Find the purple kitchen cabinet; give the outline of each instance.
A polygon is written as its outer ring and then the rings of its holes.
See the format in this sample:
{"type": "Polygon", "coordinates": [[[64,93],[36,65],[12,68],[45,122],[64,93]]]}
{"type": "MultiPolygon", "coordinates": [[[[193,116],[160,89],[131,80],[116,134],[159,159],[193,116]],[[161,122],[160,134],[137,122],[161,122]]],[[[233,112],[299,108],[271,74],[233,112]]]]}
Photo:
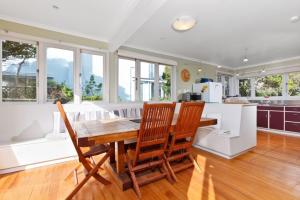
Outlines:
{"type": "Polygon", "coordinates": [[[280,111],[284,111],[284,107],[280,106],[259,106],[258,105],[257,110],[271,110],[280,111]]]}
{"type": "Polygon", "coordinates": [[[285,121],[298,122],[300,122],[300,113],[294,112],[285,112],[285,121]]]}
{"type": "Polygon", "coordinates": [[[288,111],[300,112],[300,107],[286,107],[285,110],[288,111]]]}
{"type": "Polygon", "coordinates": [[[257,113],[257,126],[259,127],[268,128],[268,111],[262,111],[258,110],[257,113]]]}
{"type": "Polygon", "coordinates": [[[298,132],[299,134],[300,130],[300,123],[286,122],[285,125],[285,130],[287,131],[298,132]]]}
{"type": "Polygon", "coordinates": [[[270,122],[270,126],[269,128],[271,129],[284,130],[284,112],[282,112],[270,111],[270,115],[269,118],[270,122]]]}

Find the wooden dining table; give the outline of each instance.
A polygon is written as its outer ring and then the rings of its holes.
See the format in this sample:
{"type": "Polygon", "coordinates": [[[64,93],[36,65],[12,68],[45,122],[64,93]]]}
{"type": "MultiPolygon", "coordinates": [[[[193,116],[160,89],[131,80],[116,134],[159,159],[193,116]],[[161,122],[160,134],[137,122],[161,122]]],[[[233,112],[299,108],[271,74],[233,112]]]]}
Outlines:
{"type": "MultiPolygon", "coordinates": [[[[132,187],[131,179],[130,178],[126,171],[126,166],[125,157],[126,155],[124,141],[133,140],[137,138],[138,132],[140,127],[140,123],[138,121],[134,121],[134,119],[124,118],[114,118],[116,119],[102,120],[95,120],[75,122],[74,125],[78,140],[78,145],[81,147],[85,147],[94,145],[99,144],[109,143],[114,150],[115,154],[110,157],[110,162],[106,164],[106,168],[109,170],[121,189],[125,190],[132,187]]],[[[207,118],[202,118],[199,122],[199,127],[202,127],[217,124],[217,119],[207,118]]],[[[177,119],[177,115],[174,115],[171,128],[171,133],[175,127],[177,119]]]]}

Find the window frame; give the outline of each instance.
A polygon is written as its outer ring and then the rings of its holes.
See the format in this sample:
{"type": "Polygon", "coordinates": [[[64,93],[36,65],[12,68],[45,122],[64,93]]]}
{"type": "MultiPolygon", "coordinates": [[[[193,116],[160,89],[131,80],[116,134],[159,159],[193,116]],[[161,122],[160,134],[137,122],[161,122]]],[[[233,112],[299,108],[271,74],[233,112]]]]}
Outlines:
{"type": "Polygon", "coordinates": [[[29,39],[23,39],[21,38],[8,35],[4,35],[0,34],[0,78],[0,104],[15,104],[19,105],[30,104],[38,104],[39,102],[40,91],[39,87],[40,71],[40,48],[39,43],[40,42],[29,39]],[[22,43],[26,43],[34,45],[36,45],[37,52],[36,57],[36,99],[33,101],[27,101],[29,102],[23,101],[3,101],[2,90],[2,46],[2,42],[3,40],[7,40],[22,43]]]}
{"type": "Polygon", "coordinates": [[[285,82],[286,81],[283,87],[284,87],[285,94],[288,98],[295,99],[300,99],[300,95],[298,96],[291,96],[289,95],[288,86],[289,78],[289,74],[294,73],[300,73],[300,70],[297,71],[289,72],[287,72],[285,73],[283,79],[284,77],[285,82]]]}
{"type": "Polygon", "coordinates": [[[156,62],[143,59],[138,59],[130,57],[119,55],[117,57],[117,93],[116,97],[118,103],[140,103],[145,102],[140,99],[140,84],[141,78],[140,74],[141,66],[141,62],[145,62],[147,63],[154,64],[154,70],[155,68],[154,77],[154,95],[153,100],[147,101],[148,102],[170,102],[175,100],[176,98],[176,80],[173,79],[176,79],[176,66],[172,66],[172,65],[159,62],[156,62]],[[118,97],[119,95],[119,59],[124,59],[128,60],[135,61],[135,66],[136,84],[135,89],[136,87],[135,96],[135,101],[120,101],[118,97]],[[160,101],[159,92],[159,65],[163,65],[171,67],[171,101],[164,100],[160,101]]]}
{"type": "Polygon", "coordinates": [[[270,76],[274,76],[281,75],[282,77],[281,90],[281,94],[283,95],[279,96],[270,96],[267,98],[275,97],[275,98],[277,97],[278,98],[286,96],[284,94],[284,87],[283,87],[285,83],[284,82],[284,74],[280,73],[276,73],[278,74],[268,74],[260,76],[253,77],[254,81],[254,96],[257,98],[263,98],[261,97],[266,98],[263,96],[256,96],[256,79],[260,78],[264,78],[270,76]]]}
{"type": "Polygon", "coordinates": [[[0,85],[1,83],[0,92],[0,104],[15,104],[19,105],[42,104],[51,104],[52,102],[47,100],[47,82],[46,49],[49,47],[70,50],[72,50],[74,54],[73,55],[73,88],[74,96],[73,100],[70,104],[78,104],[82,103],[81,99],[80,76],[80,61],[81,63],[80,54],[81,51],[93,52],[93,54],[98,54],[103,56],[103,93],[104,93],[102,101],[92,101],[99,103],[109,103],[109,71],[108,60],[109,52],[106,50],[71,43],[67,43],[60,41],[21,34],[10,32],[6,33],[0,33],[0,39],[1,43],[0,48],[0,85]],[[27,43],[36,45],[37,51],[36,59],[37,64],[36,71],[36,101],[30,101],[26,102],[10,101],[2,102],[2,40],[11,40],[11,41],[27,43]]]}
{"type": "MultiPolygon", "coordinates": [[[[249,97],[245,97],[251,100],[292,100],[300,100],[300,96],[290,96],[288,93],[288,83],[289,79],[288,75],[291,73],[300,73],[300,70],[293,70],[291,71],[285,71],[281,73],[276,73],[272,72],[264,74],[265,75],[255,76],[247,76],[239,77],[238,80],[243,79],[250,79],[251,87],[251,96],[249,97]],[[270,96],[269,98],[261,97],[255,95],[256,91],[255,90],[255,79],[258,77],[270,76],[271,75],[282,75],[283,79],[282,84],[282,96],[270,96]]],[[[238,89],[238,94],[240,97],[240,93],[238,89]]]]}
{"type": "Polygon", "coordinates": [[[76,53],[77,49],[73,47],[71,47],[64,45],[48,43],[44,43],[44,47],[43,45],[44,51],[43,50],[44,56],[44,65],[43,70],[44,68],[44,74],[42,75],[44,84],[43,91],[42,103],[53,103],[53,100],[49,100],[47,96],[47,74],[48,70],[47,61],[47,49],[49,48],[53,48],[65,50],[73,51],[73,101],[71,102],[76,103],[78,103],[76,96],[79,96],[77,86],[78,82],[78,78],[76,76],[78,68],[77,60],[76,57],[77,57],[76,53]]]}
{"type": "Polygon", "coordinates": [[[80,103],[85,102],[106,102],[108,98],[107,93],[108,95],[106,84],[107,86],[108,77],[108,73],[106,57],[105,53],[97,51],[90,50],[84,49],[80,49],[79,52],[79,88],[79,101],[80,103]],[[82,66],[81,53],[84,53],[94,55],[98,55],[103,57],[103,84],[102,82],[103,97],[102,95],[103,99],[102,100],[90,101],[84,101],[82,100],[82,96],[83,92],[81,88],[81,72],[82,66]]]}
{"type": "Polygon", "coordinates": [[[238,89],[239,96],[248,98],[251,97],[252,93],[252,82],[251,78],[241,78],[239,79],[238,80],[238,87],[239,91],[238,89]],[[240,91],[240,81],[243,80],[249,80],[250,84],[250,89],[249,87],[250,91],[250,95],[248,96],[241,96],[240,91]]]}

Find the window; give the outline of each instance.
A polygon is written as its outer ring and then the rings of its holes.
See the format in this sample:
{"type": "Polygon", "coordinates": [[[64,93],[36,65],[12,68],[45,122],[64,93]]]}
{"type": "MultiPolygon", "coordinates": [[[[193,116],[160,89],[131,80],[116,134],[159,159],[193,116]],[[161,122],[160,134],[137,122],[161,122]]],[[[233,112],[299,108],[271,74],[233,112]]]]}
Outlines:
{"type": "Polygon", "coordinates": [[[51,48],[47,48],[46,53],[47,76],[47,98],[49,102],[55,99],[61,99],[68,102],[73,100],[73,69],[74,51],[56,48],[49,47],[51,48]]]}
{"type": "Polygon", "coordinates": [[[159,94],[160,100],[171,100],[171,74],[172,70],[171,66],[163,65],[159,65],[159,94]]]}
{"type": "Polygon", "coordinates": [[[150,62],[119,57],[119,76],[118,95],[119,101],[142,101],[165,100],[172,100],[172,78],[171,74],[173,69],[172,66],[150,62]]]}
{"type": "Polygon", "coordinates": [[[34,44],[13,41],[7,40],[2,40],[2,66],[0,66],[2,71],[2,101],[21,101],[25,102],[32,101],[36,101],[37,97],[37,89],[36,85],[37,75],[37,46],[34,44]]]}
{"type": "Polygon", "coordinates": [[[118,87],[118,97],[119,101],[135,101],[136,97],[136,67],[135,60],[134,60],[119,58],[118,63],[119,65],[118,70],[119,68],[118,82],[119,82],[118,87]]]}
{"type": "Polygon", "coordinates": [[[251,83],[250,79],[239,79],[239,92],[240,96],[244,97],[248,97],[251,96],[251,83]]]}
{"type": "Polygon", "coordinates": [[[282,90],[283,76],[281,75],[269,75],[267,76],[255,78],[255,93],[257,97],[261,97],[278,96],[282,96],[282,90]]]}
{"type": "Polygon", "coordinates": [[[217,78],[217,82],[223,83],[222,84],[223,88],[222,92],[223,90],[223,96],[225,97],[230,95],[230,78],[231,80],[232,76],[226,74],[222,74],[218,73],[217,78]]]}
{"type": "Polygon", "coordinates": [[[82,52],[81,55],[81,82],[82,100],[85,101],[90,101],[103,100],[103,56],[89,53],[82,52]]]}
{"type": "Polygon", "coordinates": [[[300,72],[295,72],[293,73],[289,73],[288,76],[288,95],[291,96],[300,96],[300,72]]]}
{"type": "Polygon", "coordinates": [[[140,96],[140,100],[145,101],[149,101],[154,100],[154,95],[155,73],[155,64],[146,62],[141,62],[140,65],[140,91],[139,89],[140,96]]]}

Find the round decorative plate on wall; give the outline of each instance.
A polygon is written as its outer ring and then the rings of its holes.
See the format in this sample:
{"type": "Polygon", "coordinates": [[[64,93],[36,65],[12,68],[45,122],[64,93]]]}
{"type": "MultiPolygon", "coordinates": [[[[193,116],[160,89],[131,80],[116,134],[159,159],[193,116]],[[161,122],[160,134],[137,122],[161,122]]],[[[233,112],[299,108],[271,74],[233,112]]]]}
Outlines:
{"type": "Polygon", "coordinates": [[[190,73],[187,69],[183,69],[181,72],[181,77],[182,81],[187,82],[190,80],[190,73]]]}

